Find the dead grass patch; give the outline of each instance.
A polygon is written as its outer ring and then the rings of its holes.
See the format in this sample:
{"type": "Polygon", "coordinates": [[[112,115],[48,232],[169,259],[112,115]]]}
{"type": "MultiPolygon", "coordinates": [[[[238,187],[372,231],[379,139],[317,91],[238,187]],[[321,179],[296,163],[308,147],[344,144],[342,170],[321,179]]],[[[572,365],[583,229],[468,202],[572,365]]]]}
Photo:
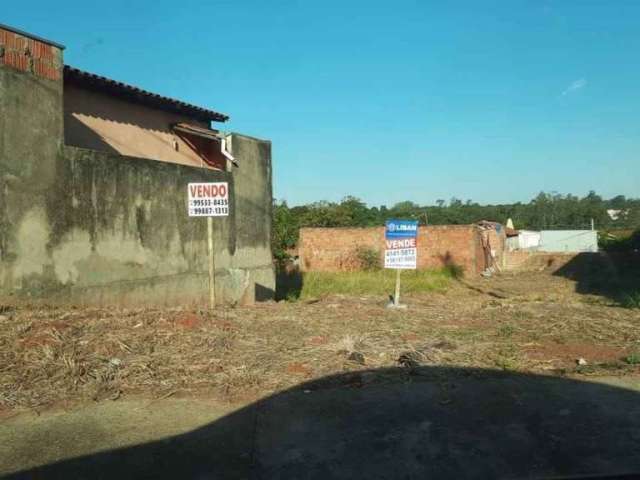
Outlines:
{"type": "MultiPolygon", "coordinates": [[[[407,311],[386,310],[384,295],[335,295],[314,303],[274,303],[239,309],[222,309],[212,312],[175,310],[75,309],[21,307],[0,318],[0,408],[37,407],[63,401],[114,400],[130,393],[142,393],[158,398],[169,395],[208,394],[227,400],[250,399],[335,373],[353,372],[353,384],[366,384],[377,376],[359,371],[404,366],[415,369],[424,364],[539,372],[576,372],[575,359],[583,356],[591,367],[579,373],[590,374],[603,370],[591,366],[612,365],[640,349],[640,311],[582,302],[567,280],[540,273],[478,280],[475,290],[453,281],[446,292],[420,292],[406,295],[407,311]],[[481,292],[501,291],[501,299],[481,292]]],[[[622,370],[610,368],[608,374],[626,373],[640,367],[632,360],[622,370]]]]}

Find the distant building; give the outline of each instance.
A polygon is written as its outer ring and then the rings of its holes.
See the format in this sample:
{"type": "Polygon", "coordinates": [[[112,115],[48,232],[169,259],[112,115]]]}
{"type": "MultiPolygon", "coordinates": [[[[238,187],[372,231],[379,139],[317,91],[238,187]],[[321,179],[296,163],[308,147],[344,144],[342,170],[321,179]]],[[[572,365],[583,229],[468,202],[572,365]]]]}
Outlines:
{"type": "Polygon", "coordinates": [[[536,250],[539,248],[541,240],[541,233],[536,231],[524,230],[517,230],[515,231],[508,231],[507,246],[510,251],[519,250],[536,250]]]}
{"type": "Polygon", "coordinates": [[[230,216],[216,218],[214,233],[217,298],[232,302],[272,298],[275,284],[270,245],[272,192],[271,175],[271,142],[236,134],[223,134],[211,124],[227,121],[227,115],[64,65],[62,45],[0,24],[0,294],[83,304],[207,304],[207,220],[187,216],[187,183],[219,181],[229,182],[230,216]]]}
{"type": "Polygon", "coordinates": [[[620,219],[628,214],[628,210],[614,209],[607,209],[607,214],[611,220],[615,221],[620,219]]]}

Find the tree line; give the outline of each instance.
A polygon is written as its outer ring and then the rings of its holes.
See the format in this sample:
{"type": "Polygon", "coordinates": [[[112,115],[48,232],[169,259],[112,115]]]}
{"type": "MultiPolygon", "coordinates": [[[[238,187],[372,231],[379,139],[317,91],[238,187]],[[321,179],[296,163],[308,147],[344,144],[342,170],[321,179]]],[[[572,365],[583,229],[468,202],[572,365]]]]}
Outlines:
{"type": "Polygon", "coordinates": [[[443,199],[437,200],[435,205],[422,205],[409,201],[400,202],[392,206],[370,206],[356,197],[348,196],[339,202],[322,201],[300,206],[289,207],[286,202],[275,202],[273,210],[273,232],[272,239],[274,256],[279,259],[285,258],[288,250],[296,246],[300,227],[363,227],[384,225],[385,221],[392,218],[414,219],[419,221],[421,225],[468,224],[483,220],[495,221],[505,224],[510,217],[514,221],[514,228],[535,230],[552,229],[589,229],[593,220],[596,229],[603,231],[618,230],[634,230],[640,228],[640,199],[633,199],[620,195],[606,200],[592,190],[584,197],[567,194],[541,192],[528,203],[519,202],[510,204],[484,205],[468,200],[464,201],[455,197],[447,201],[443,199]],[[609,215],[608,211],[614,211],[614,215],[609,215]]]}

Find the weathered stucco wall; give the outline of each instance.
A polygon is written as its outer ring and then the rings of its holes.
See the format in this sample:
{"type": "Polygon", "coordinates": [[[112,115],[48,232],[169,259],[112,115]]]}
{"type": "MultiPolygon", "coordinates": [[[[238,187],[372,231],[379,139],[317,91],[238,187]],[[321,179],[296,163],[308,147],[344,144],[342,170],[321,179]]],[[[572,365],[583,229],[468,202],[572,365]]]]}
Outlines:
{"type": "Polygon", "coordinates": [[[23,208],[12,229],[14,252],[12,261],[4,263],[4,291],[85,303],[111,304],[205,304],[208,292],[206,219],[187,217],[187,186],[189,182],[228,181],[232,200],[230,217],[214,218],[217,296],[228,302],[270,298],[274,289],[270,247],[270,221],[267,215],[270,202],[270,161],[265,143],[232,136],[234,144],[242,146],[243,169],[232,173],[201,169],[69,147],[58,157],[54,181],[43,195],[23,208]],[[261,175],[253,170],[259,167],[265,177],[260,184],[261,175]]]}
{"type": "MultiPolygon", "coordinates": [[[[4,293],[12,290],[13,285],[32,274],[34,267],[31,258],[40,246],[33,239],[39,232],[30,228],[29,217],[33,211],[44,208],[47,195],[56,178],[56,162],[62,157],[62,82],[59,75],[50,79],[9,66],[0,65],[0,287],[4,293]]],[[[56,58],[61,53],[56,50],[56,58]]]]}
{"type": "Polygon", "coordinates": [[[228,181],[230,186],[230,217],[214,219],[217,295],[225,302],[248,302],[272,297],[275,285],[270,246],[271,215],[271,143],[238,135],[231,135],[231,148],[240,165],[231,172],[212,170],[63,146],[62,81],[45,79],[0,66],[0,295],[86,304],[168,305],[205,304],[208,297],[206,219],[187,217],[187,183],[193,181],[228,181]]]}

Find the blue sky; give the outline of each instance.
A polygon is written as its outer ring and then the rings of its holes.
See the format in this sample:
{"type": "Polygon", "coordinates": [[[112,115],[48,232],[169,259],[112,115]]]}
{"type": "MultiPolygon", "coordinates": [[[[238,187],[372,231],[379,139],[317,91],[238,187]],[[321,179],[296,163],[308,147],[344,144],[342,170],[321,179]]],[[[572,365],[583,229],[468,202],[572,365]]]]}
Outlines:
{"type": "Polygon", "coordinates": [[[527,201],[541,190],[584,195],[592,188],[605,197],[621,194],[640,197],[640,62],[636,61],[640,45],[640,2],[634,0],[492,1],[255,1],[228,0],[195,2],[113,0],[109,2],[63,1],[54,4],[32,0],[20,8],[4,9],[0,21],[66,44],[65,60],[68,64],[230,114],[232,120],[223,128],[273,140],[274,197],[296,204],[354,195],[374,205],[410,200],[423,204],[454,197],[488,203],[527,201]]]}

